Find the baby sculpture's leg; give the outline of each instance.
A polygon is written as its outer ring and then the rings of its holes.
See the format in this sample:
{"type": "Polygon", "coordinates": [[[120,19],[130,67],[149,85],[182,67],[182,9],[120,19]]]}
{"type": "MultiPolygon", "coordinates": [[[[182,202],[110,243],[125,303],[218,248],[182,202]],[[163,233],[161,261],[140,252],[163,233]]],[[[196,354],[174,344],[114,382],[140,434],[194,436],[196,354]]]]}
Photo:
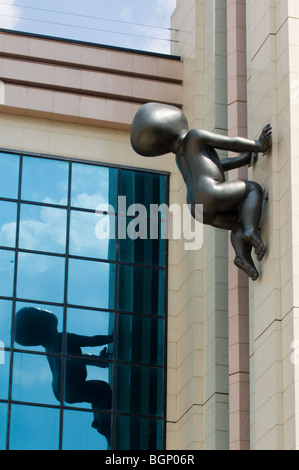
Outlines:
{"type": "MultiPolygon", "coordinates": [[[[243,238],[254,248],[259,262],[265,254],[265,247],[260,237],[258,230],[262,210],[263,192],[259,184],[249,181],[234,181],[217,184],[209,184],[205,181],[198,181],[201,200],[204,212],[217,214],[220,212],[226,212],[237,210],[240,222],[243,229],[243,238]]],[[[194,192],[196,197],[196,187],[194,192]]]]}
{"type": "Polygon", "coordinates": [[[243,229],[239,219],[238,211],[230,211],[232,212],[220,213],[216,214],[213,218],[210,225],[214,226],[214,227],[226,230],[231,230],[231,244],[234,249],[235,253],[235,257],[234,262],[236,266],[244,271],[254,281],[258,279],[259,275],[251,256],[252,247],[243,237],[243,229]]]}
{"type": "Polygon", "coordinates": [[[239,214],[240,220],[242,224],[243,230],[243,237],[248,243],[254,247],[257,256],[258,262],[262,260],[265,254],[266,249],[260,237],[258,230],[262,210],[263,194],[262,188],[256,183],[249,181],[245,181],[247,193],[246,197],[242,203],[239,210],[239,214]]]}
{"type": "Polygon", "coordinates": [[[234,228],[231,233],[231,242],[233,247],[235,251],[235,258],[234,262],[237,267],[241,269],[254,281],[258,279],[259,274],[255,266],[251,256],[252,246],[244,239],[243,234],[243,229],[241,223],[239,223],[234,228]]]}
{"type": "Polygon", "coordinates": [[[197,196],[202,200],[204,215],[207,214],[207,219],[205,223],[232,231],[232,243],[236,252],[236,258],[235,262],[241,269],[245,270],[252,279],[257,279],[258,274],[251,258],[251,247],[255,248],[255,252],[259,261],[265,256],[265,247],[260,237],[258,229],[261,215],[263,196],[262,188],[257,183],[246,181],[235,181],[216,184],[207,184],[206,181],[199,181],[198,189],[202,192],[197,196]],[[238,223],[236,220],[236,213],[238,217],[238,223]],[[209,219],[209,214],[214,216],[209,219]],[[234,220],[236,223],[232,226],[234,220]]]}

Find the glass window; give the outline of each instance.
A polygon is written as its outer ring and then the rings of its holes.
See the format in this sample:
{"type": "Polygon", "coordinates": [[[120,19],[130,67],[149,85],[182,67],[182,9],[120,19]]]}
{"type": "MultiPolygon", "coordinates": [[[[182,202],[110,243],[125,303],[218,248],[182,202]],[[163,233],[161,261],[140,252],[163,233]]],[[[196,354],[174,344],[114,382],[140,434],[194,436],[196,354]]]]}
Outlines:
{"type": "Polygon", "coordinates": [[[115,260],[116,256],[116,217],[112,215],[95,214],[94,212],[90,212],[76,211],[72,210],[71,213],[70,240],[70,245],[69,250],[71,255],[109,260],[115,260]]]}
{"type": "Polygon", "coordinates": [[[72,163],[72,182],[71,187],[72,191],[71,200],[71,204],[73,207],[102,210],[107,211],[108,205],[112,206],[116,213],[117,201],[117,193],[118,171],[117,169],[78,163],[72,163]]]}
{"type": "Polygon", "coordinates": [[[13,296],[13,289],[14,273],[15,259],[15,255],[14,251],[6,250],[0,250],[0,277],[1,281],[0,286],[0,296],[11,297],[13,296]]]}
{"type": "Polygon", "coordinates": [[[63,302],[64,296],[65,259],[61,257],[43,255],[27,253],[19,253],[18,264],[18,270],[17,293],[18,298],[32,300],[38,300],[46,302],[63,302]]]}
{"type": "Polygon", "coordinates": [[[109,363],[101,361],[100,359],[91,357],[90,359],[85,357],[84,359],[80,358],[76,359],[67,357],[65,367],[65,402],[75,407],[104,411],[102,410],[111,410],[112,391],[109,382],[109,363]]]}
{"type": "Polygon", "coordinates": [[[144,364],[163,365],[164,361],[164,320],[148,317],[125,315],[118,315],[117,348],[118,360],[126,362],[140,363],[144,364]]]}
{"type": "Polygon", "coordinates": [[[115,448],[119,450],[163,450],[163,421],[147,418],[143,418],[124,416],[116,416],[115,433],[115,448]]]}
{"type": "Polygon", "coordinates": [[[17,204],[10,202],[0,201],[0,246],[9,247],[15,247],[16,239],[16,231],[17,209],[17,204]]]}
{"type": "Polygon", "coordinates": [[[6,428],[7,424],[8,408],[7,404],[3,403],[0,403],[0,450],[5,450],[6,448],[6,436],[7,432],[6,428]]]}
{"type": "Polygon", "coordinates": [[[62,205],[67,205],[68,187],[68,179],[69,165],[67,162],[43,158],[29,157],[23,157],[22,180],[22,187],[21,196],[23,200],[62,205]]]}
{"type": "Polygon", "coordinates": [[[104,309],[110,309],[114,308],[115,265],[108,263],[94,261],[90,261],[74,259],[69,259],[68,284],[68,304],[90,307],[94,307],[104,309]]]}
{"type": "Polygon", "coordinates": [[[167,201],[167,176],[148,172],[106,167],[99,164],[2,153],[0,159],[0,358],[0,449],[6,448],[7,414],[11,410],[8,449],[31,450],[105,450],[162,449],[164,436],[165,354],[165,326],[167,246],[165,230],[166,218],[163,209],[167,201]],[[151,211],[152,203],[158,207],[158,214],[151,211]],[[11,349],[11,336],[15,344],[11,349]]]}
{"type": "Polygon", "coordinates": [[[129,413],[145,415],[163,416],[163,369],[122,365],[118,365],[116,373],[116,410],[122,413],[129,413]]]}
{"type": "Polygon", "coordinates": [[[133,204],[142,204],[146,209],[148,217],[150,216],[150,206],[153,204],[160,204],[166,202],[166,190],[167,180],[165,176],[143,172],[127,170],[121,170],[120,191],[120,196],[126,196],[126,210],[133,204]]]}
{"type": "Polygon", "coordinates": [[[65,253],[66,249],[66,232],[67,214],[66,210],[54,208],[46,206],[42,206],[22,204],[21,208],[19,240],[19,247],[22,249],[59,253],[65,253]]]}
{"type": "Polygon", "coordinates": [[[64,410],[63,429],[63,437],[62,450],[105,450],[109,449],[110,437],[109,438],[109,444],[103,431],[107,430],[106,434],[110,433],[111,425],[111,415],[103,415],[99,414],[96,418],[93,413],[82,411],[64,410]],[[100,426],[99,432],[96,426],[100,426]]]}
{"type": "Polygon", "coordinates": [[[12,405],[11,414],[10,447],[11,450],[58,450],[59,442],[59,432],[60,410],[53,408],[49,408],[38,406],[16,405],[12,405]]]}
{"type": "Polygon", "coordinates": [[[128,266],[119,266],[118,305],[119,310],[124,311],[154,315],[164,315],[165,311],[164,298],[165,300],[165,272],[162,270],[128,266]]]}
{"type": "Polygon", "coordinates": [[[14,154],[1,153],[0,158],[0,169],[1,167],[0,176],[0,197],[7,198],[16,199],[18,198],[19,176],[19,156],[14,154]]]}
{"type": "Polygon", "coordinates": [[[10,348],[11,340],[11,331],[12,309],[12,301],[2,300],[0,300],[0,339],[6,348],[10,348]]]}
{"type": "Polygon", "coordinates": [[[0,344],[0,399],[4,399],[7,400],[8,398],[9,373],[10,361],[10,354],[8,351],[4,351],[3,344],[1,346],[1,341],[0,344]]]}
{"type": "Polygon", "coordinates": [[[57,405],[59,402],[55,395],[57,395],[58,383],[61,384],[61,358],[53,356],[49,356],[24,353],[14,353],[13,382],[12,396],[13,400],[27,402],[57,405]]]}
{"type": "Polygon", "coordinates": [[[165,222],[157,221],[157,227],[154,227],[152,220],[141,218],[138,215],[134,218],[126,218],[126,238],[119,239],[119,258],[121,262],[133,263],[151,266],[156,266],[165,267],[165,259],[166,237],[161,238],[161,231],[164,230],[165,222]],[[153,232],[155,229],[155,238],[152,238],[151,233],[151,225],[153,232]]]}
{"type": "MultiPolygon", "coordinates": [[[[103,359],[109,360],[113,357],[114,341],[113,331],[114,329],[114,315],[107,312],[80,309],[76,308],[68,308],[67,313],[67,339],[69,334],[77,336],[77,345],[80,349],[77,353],[74,347],[73,351],[67,346],[67,352],[72,355],[91,354],[96,356],[100,355],[103,349],[107,348],[107,354],[102,353],[103,359]]],[[[67,345],[69,346],[69,342],[67,340],[67,345]]]]}

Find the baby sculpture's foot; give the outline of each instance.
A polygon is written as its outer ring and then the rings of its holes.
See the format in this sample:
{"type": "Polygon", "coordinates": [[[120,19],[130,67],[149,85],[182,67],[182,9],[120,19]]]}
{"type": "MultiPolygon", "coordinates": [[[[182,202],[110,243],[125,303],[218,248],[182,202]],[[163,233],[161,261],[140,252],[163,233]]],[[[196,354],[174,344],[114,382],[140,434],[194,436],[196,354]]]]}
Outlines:
{"type": "Polygon", "coordinates": [[[266,251],[265,245],[263,243],[261,239],[257,233],[253,231],[248,231],[243,234],[243,239],[247,241],[250,245],[254,247],[258,262],[259,261],[261,261],[265,255],[266,251]]]}
{"type": "Polygon", "coordinates": [[[253,281],[255,281],[259,278],[259,274],[256,268],[250,255],[241,254],[237,255],[234,261],[235,265],[239,268],[243,270],[253,281]]]}

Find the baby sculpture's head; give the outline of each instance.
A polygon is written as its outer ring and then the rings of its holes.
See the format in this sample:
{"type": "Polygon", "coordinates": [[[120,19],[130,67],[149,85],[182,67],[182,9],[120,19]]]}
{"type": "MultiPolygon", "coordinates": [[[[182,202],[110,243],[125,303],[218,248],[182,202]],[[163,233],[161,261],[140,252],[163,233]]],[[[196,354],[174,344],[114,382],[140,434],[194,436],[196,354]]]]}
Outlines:
{"type": "Polygon", "coordinates": [[[139,154],[143,156],[150,157],[164,155],[171,152],[176,153],[183,139],[188,131],[188,122],[183,112],[178,108],[172,106],[155,103],[149,103],[142,106],[136,114],[132,124],[131,133],[131,144],[134,150],[139,154]]]}

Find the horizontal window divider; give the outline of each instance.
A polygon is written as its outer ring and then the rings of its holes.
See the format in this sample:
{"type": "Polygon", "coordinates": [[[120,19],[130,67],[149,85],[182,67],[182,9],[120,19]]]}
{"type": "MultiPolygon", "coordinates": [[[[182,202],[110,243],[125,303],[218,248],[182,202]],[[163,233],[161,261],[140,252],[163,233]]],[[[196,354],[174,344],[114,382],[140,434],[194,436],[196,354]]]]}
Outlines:
{"type": "Polygon", "coordinates": [[[96,408],[93,410],[90,408],[77,407],[73,407],[69,405],[63,405],[63,411],[77,411],[91,413],[97,412],[95,413],[106,415],[110,415],[114,414],[113,410],[108,410],[98,409],[96,408]]]}
{"type": "Polygon", "coordinates": [[[32,349],[29,349],[13,348],[13,352],[16,353],[26,354],[43,356],[45,357],[49,356],[50,357],[60,357],[62,358],[64,356],[63,353],[48,353],[45,351],[36,351],[32,349]]]}
{"type": "Polygon", "coordinates": [[[33,254],[47,256],[63,258],[66,258],[66,254],[64,253],[49,252],[45,251],[33,250],[23,248],[19,248],[17,249],[18,253],[33,254]]]}
{"type": "Polygon", "coordinates": [[[61,204],[50,203],[35,201],[25,200],[21,199],[20,202],[20,204],[37,206],[42,207],[54,208],[63,210],[67,210],[69,206],[61,204]]]}
{"type": "Polygon", "coordinates": [[[162,415],[156,416],[158,415],[141,414],[130,412],[123,412],[114,410],[113,413],[115,416],[116,417],[138,418],[145,419],[149,419],[163,422],[164,418],[164,415],[162,415]]]}
{"type": "Polygon", "coordinates": [[[115,365],[115,366],[122,365],[120,366],[136,367],[142,369],[148,369],[153,370],[151,369],[160,370],[164,371],[164,365],[160,365],[146,364],[134,362],[122,361],[118,359],[117,359],[113,361],[115,365]]]}
{"type": "Polygon", "coordinates": [[[8,251],[15,252],[15,247],[4,246],[0,246],[0,249],[3,250],[8,251]]]}
{"type": "Polygon", "coordinates": [[[126,311],[122,311],[117,309],[116,312],[117,315],[122,315],[129,316],[146,318],[151,319],[158,319],[165,320],[165,314],[163,315],[158,315],[147,313],[134,312],[126,311]]]}
{"type": "Polygon", "coordinates": [[[83,208],[83,207],[70,206],[70,211],[73,212],[82,212],[94,214],[96,218],[96,215],[109,215],[113,216],[114,214],[116,217],[117,213],[116,212],[102,211],[100,211],[96,209],[83,208]]]}
{"type": "MultiPolygon", "coordinates": [[[[113,415],[118,417],[139,418],[156,420],[157,421],[163,421],[164,416],[151,415],[145,414],[140,414],[134,413],[124,412],[113,410],[101,410],[101,413],[106,414],[113,415]]],[[[49,408],[54,409],[61,410],[61,403],[56,405],[47,404],[34,402],[27,402],[21,401],[11,400],[11,404],[15,405],[24,406],[34,406],[42,408],[49,408]]],[[[93,413],[92,409],[88,408],[80,407],[71,407],[73,406],[62,404],[63,410],[70,411],[81,411],[89,413],[93,413]]],[[[8,400],[0,399],[0,403],[8,405],[8,400]]]]}
{"type": "Polygon", "coordinates": [[[32,406],[44,408],[48,408],[60,410],[61,409],[61,405],[60,403],[56,405],[48,404],[44,403],[30,402],[21,401],[11,400],[11,404],[14,405],[28,406],[32,406]]]}
{"type": "Polygon", "coordinates": [[[75,304],[72,304],[66,303],[65,306],[68,309],[73,308],[71,309],[85,310],[97,312],[106,313],[115,313],[115,309],[114,308],[110,309],[100,308],[99,307],[83,306],[75,304]]]}
{"type": "Polygon", "coordinates": [[[8,301],[12,302],[14,299],[14,297],[6,296],[0,296],[0,300],[7,301],[8,301]]]}
{"type": "Polygon", "coordinates": [[[62,308],[64,307],[64,303],[60,303],[56,302],[48,301],[41,300],[27,299],[17,297],[13,300],[17,301],[15,302],[26,303],[33,306],[37,305],[35,306],[39,309],[38,305],[45,304],[48,306],[58,307],[62,308]]]}
{"type": "Polygon", "coordinates": [[[0,198],[0,202],[7,202],[18,203],[18,199],[11,198],[1,197],[0,198]]]}
{"type": "Polygon", "coordinates": [[[68,259],[72,259],[85,261],[89,261],[101,263],[112,264],[117,264],[116,260],[111,260],[102,258],[98,258],[83,256],[74,255],[69,253],[68,255],[68,259]]]}

